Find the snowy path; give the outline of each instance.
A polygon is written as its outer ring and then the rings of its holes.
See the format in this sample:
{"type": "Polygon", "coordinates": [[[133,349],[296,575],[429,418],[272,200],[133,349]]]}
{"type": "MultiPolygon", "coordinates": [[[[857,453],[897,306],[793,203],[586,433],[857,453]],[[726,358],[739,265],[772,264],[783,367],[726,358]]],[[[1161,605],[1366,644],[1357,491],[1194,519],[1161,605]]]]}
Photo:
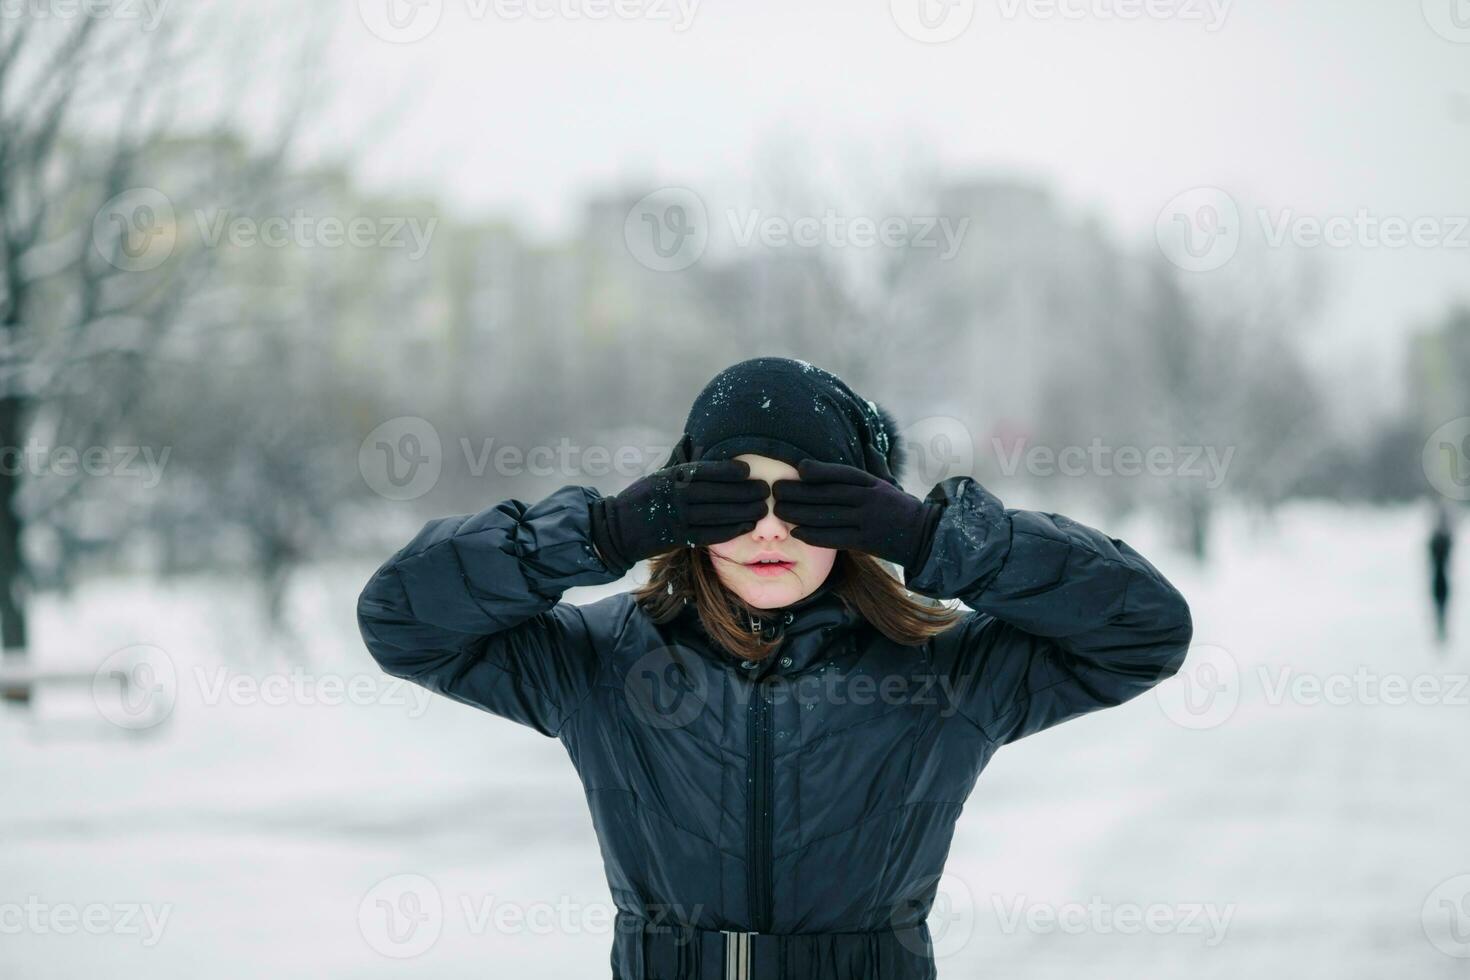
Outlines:
{"type": "MultiPolygon", "coordinates": [[[[107,729],[83,692],[50,696],[38,707],[44,726],[0,712],[0,977],[514,977],[518,980],[606,976],[610,908],[582,792],[558,743],[475,711],[396,686],[372,669],[352,624],[352,599],[370,567],[325,572],[293,597],[300,609],[321,615],[309,637],[311,694],[271,704],[270,683],[285,683],[290,665],[266,657],[246,600],[224,583],[171,590],[136,584],[86,590],[67,605],[44,604],[36,633],[51,660],[93,665],[110,650],[147,641],[165,650],[178,675],[178,698],[168,724],[135,736],[107,729]],[[411,912],[413,897],[443,902],[432,946],[413,958],[394,959],[378,899],[411,912]],[[368,685],[352,703],[329,705],[331,680],[368,685]],[[405,900],[398,875],[423,876],[432,889],[405,900]],[[496,919],[505,907],[526,918],[496,919]]],[[[1470,611],[1457,608],[1450,655],[1429,644],[1419,511],[1360,512],[1300,506],[1272,530],[1223,521],[1219,562],[1199,573],[1140,533],[1125,535],[1187,592],[1196,614],[1196,652],[1168,698],[1149,696],[1034,736],[998,753],[961,817],[936,923],[943,977],[1455,977],[1470,975],[1470,948],[1470,886],[1439,884],[1470,870],[1470,689],[1456,687],[1470,668],[1470,611]],[[1392,703],[1394,678],[1421,685],[1420,703],[1392,703]]]]}

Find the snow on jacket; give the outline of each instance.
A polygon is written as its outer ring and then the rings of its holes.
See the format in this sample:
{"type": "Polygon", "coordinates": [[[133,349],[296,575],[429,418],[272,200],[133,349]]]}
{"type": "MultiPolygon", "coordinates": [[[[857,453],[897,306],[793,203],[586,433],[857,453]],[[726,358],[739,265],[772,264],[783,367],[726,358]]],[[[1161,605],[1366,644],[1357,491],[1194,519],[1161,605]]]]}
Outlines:
{"type": "Polygon", "coordinates": [[[955,626],[914,648],[890,641],[828,591],[762,624],[766,635],[784,637],[777,653],[758,662],[742,661],[711,643],[691,604],[667,624],[655,624],[627,591],[583,605],[560,601],[565,589],[614,582],[590,541],[588,508],[597,490],[566,484],[533,505],[509,498],[476,514],[433,520],[376,571],[359,596],[358,616],[367,647],[384,671],[560,739],[583,783],[617,913],[611,961],[614,980],[930,978],[937,976],[926,924],[958,817],[981,771],[997,748],[1072,718],[1133,699],[1180,669],[1192,635],[1191,613],[1181,594],[1128,544],[1059,515],[1009,508],[970,477],[951,477],[928,495],[946,507],[924,566],[903,571],[905,586],[926,597],[961,600],[969,609],[955,626]]]}

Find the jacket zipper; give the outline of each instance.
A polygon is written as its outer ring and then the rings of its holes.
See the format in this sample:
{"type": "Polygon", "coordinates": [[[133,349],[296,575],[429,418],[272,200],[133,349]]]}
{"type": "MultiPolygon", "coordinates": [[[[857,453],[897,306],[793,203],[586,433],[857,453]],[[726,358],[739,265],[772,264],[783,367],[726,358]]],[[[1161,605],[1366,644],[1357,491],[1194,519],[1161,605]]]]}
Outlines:
{"type": "Polygon", "coordinates": [[[758,681],[749,716],[749,730],[752,784],[749,823],[751,834],[749,888],[752,906],[751,913],[754,933],[769,931],[772,911],[771,855],[773,830],[773,817],[771,803],[771,785],[774,778],[771,748],[771,708],[768,682],[758,681]]]}

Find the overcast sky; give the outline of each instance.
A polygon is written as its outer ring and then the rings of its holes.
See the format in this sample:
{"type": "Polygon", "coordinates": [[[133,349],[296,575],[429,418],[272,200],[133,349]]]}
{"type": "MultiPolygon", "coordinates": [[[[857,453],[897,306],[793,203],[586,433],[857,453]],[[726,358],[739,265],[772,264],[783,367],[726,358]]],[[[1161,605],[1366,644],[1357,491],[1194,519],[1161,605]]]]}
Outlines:
{"type": "Polygon", "coordinates": [[[1245,228],[1290,214],[1305,219],[1436,219],[1420,246],[1376,247],[1355,229],[1346,247],[1318,246],[1332,273],[1331,307],[1312,341],[1338,377],[1391,379],[1402,331],[1470,292],[1470,229],[1457,226],[1470,212],[1470,7],[1468,0],[1028,0],[618,0],[624,11],[594,19],[586,0],[342,0],[331,60],[337,78],[330,123],[316,134],[324,147],[391,105],[399,109],[354,162],[370,185],[430,192],[477,215],[510,217],[544,234],[561,232],[586,194],[615,185],[716,187],[738,184],[781,142],[803,143],[805,158],[845,160],[866,151],[875,170],[914,147],[952,172],[1023,174],[1045,180],[1067,205],[1097,213],[1122,241],[1152,241],[1157,219],[1175,196],[1199,187],[1219,187],[1238,206],[1245,228]]]}

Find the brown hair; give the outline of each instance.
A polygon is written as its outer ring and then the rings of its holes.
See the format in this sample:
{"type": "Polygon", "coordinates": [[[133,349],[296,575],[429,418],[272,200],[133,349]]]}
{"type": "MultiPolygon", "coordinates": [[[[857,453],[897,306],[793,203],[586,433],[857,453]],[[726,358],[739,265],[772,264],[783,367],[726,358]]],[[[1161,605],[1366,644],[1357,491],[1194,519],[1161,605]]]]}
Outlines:
{"type": "MultiPolygon", "coordinates": [[[[705,628],[715,642],[737,657],[753,660],[763,659],[780,646],[781,640],[766,641],[741,625],[740,612],[760,617],[765,611],[751,606],[722,584],[705,547],[681,547],[650,559],[650,580],[633,591],[633,596],[656,623],[664,623],[675,617],[689,599],[693,601],[705,628]]],[[[885,564],[866,553],[840,550],[830,573],[832,590],[849,609],[854,609],[877,630],[900,645],[915,646],[955,625],[963,612],[933,603],[908,591],[885,564]]]]}

